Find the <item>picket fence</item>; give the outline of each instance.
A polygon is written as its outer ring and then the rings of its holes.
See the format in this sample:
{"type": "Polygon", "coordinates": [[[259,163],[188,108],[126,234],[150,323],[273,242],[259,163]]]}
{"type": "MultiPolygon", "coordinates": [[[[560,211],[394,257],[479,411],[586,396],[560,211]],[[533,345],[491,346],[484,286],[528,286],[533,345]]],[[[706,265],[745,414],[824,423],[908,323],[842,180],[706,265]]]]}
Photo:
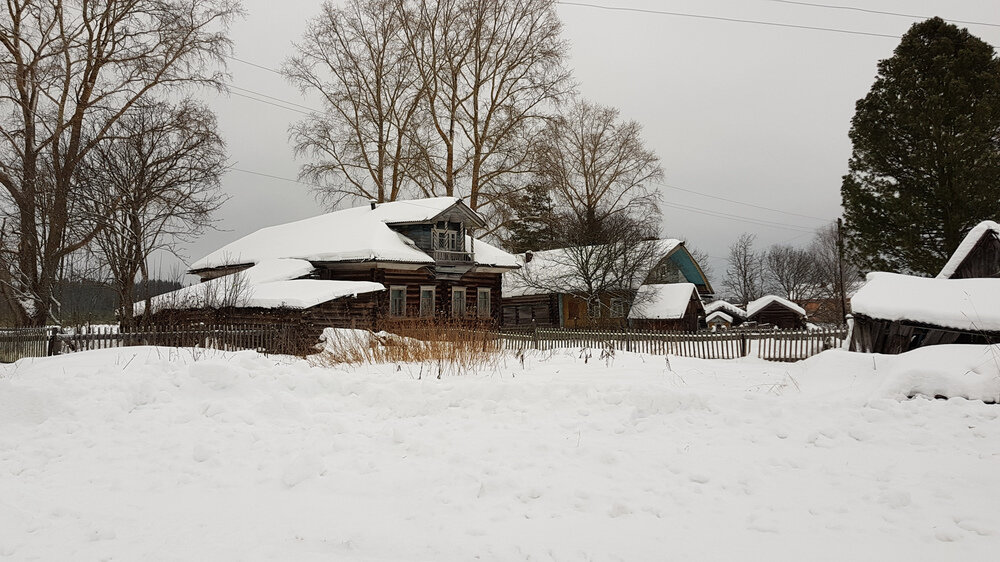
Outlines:
{"type": "Polygon", "coordinates": [[[10,362],[27,357],[41,357],[81,351],[145,345],[179,347],[198,347],[232,351],[250,349],[266,353],[287,353],[296,346],[295,333],[280,326],[248,324],[216,325],[172,327],[149,327],[121,332],[116,325],[41,328],[5,329],[0,330],[0,362],[10,362]]]}
{"type": "Polygon", "coordinates": [[[738,330],[715,332],[673,332],[571,329],[539,329],[529,330],[505,330],[500,333],[506,349],[518,349],[550,350],[570,348],[610,349],[660,355],[673,355],[706,359],[731,359],[751,356],[774,361],[796,361],[805,359],[824,350],[842,346],[847,334],[846,328],[810,330],[738,330]]]}

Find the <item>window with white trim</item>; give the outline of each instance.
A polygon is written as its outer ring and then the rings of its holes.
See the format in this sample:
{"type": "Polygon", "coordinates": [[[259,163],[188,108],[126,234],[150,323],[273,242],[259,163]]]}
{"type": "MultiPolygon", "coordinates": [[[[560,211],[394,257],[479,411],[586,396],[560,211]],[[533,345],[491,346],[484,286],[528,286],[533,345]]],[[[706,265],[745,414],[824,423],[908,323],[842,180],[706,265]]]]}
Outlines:
{"type": "Polygon", "coordinates": [[[491,292],[490,288],[478,288],[477,293],[477,310],[479,318],[491,318],[491,292]]]}
{"type": "Polygon", "coordinates": [[[406,286],[390,286],[390,316],[401,317],[406,315],[406,286]]]}
{"type": "Polygon", "coordinates": [[[624,299],[620,298],[612,298],[610,301],[610,316],[613,318],[623,318],[625,315],[625,303],[624,299]]]}
{"type": "Polygon", "coordinates": [[[466,287],[452,287],[452,316],[457,317],[465,317],[466,313],[466,287]]]}
{"type": "Polygon", "coordinates": [[[595,297],[587,300],[587,313],[589,318],[601,318],[601,303],[599,299],[595,297]]]}

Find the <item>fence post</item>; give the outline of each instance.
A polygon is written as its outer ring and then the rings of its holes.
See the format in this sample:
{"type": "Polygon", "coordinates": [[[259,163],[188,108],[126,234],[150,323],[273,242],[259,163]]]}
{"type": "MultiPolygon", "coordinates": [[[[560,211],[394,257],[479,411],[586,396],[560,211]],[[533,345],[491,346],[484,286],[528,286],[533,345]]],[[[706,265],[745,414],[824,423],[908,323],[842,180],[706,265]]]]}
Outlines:
{"type": "Polygon", "coordinates": [[[740,357],[746,357],[748,354],[748,337],[746,333],[742,333],[740,336],[740,357]]]}
{"type": "Polygon", "coordinates": [[[50,328],[51,332],[48,343],[47,356],[53,356],[58,354],[57,343],[58,345],[58,334],[59,328],[54,327],[50,328]]]}

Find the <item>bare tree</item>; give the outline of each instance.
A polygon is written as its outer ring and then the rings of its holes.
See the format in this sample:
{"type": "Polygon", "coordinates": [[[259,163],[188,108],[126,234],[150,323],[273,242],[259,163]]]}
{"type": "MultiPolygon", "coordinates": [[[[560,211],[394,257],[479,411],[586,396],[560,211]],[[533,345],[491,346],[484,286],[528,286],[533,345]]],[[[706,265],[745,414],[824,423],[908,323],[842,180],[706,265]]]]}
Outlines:
{"type": "Polygon", "coordinates": [[[550,188],[556,205],[565,208],[584,240],[591,244],[601,243],[618,237],[609,227],[619,218],[653,221],[659,216],[658,203],[661,194],[650,185],[661,178],[663,173],[656,154],[646,148],[640,136],[641,128],[635,121],[622,122],[616,109],[577,100],[570,105],[566,114],[550,121],[536,152],[539,181],[550,188]]]}
{"type": "Polygon", "coordinates": [[[821,291],[819,282],[817,262],[812,252],[787,245],[775,245],[770,247],[764,256],[765,275],[770,289],[782,296],[794,301],[810,300],[817,297],[821,291]]]}
{"type": "Polygon", "coordinates": [[[296,45],[297,55],[284,64],[284,74],[304,92],[319,93],[323,98],[325,113],[311,115],[291,128],[296,152],[316,159],[302,167],[301,176],[322,185],[319,195],[329,207],[335,207],[345,198],[373,199],[379,202],[396,201],[413,188],[414,166],[422,150],[414,143],[418,137],[419,103],[423,92],[412,53],[406,43],[403,31],[403,6],[396,0],[349,0],[342,8],[325,1],[318,16],[310,21],[302,42],[296,45]]]}
{"type": "Polygon", "coordinates": [[[225,31],[231,19],[241,13],[237,0],[10,0],[0,18],[0,182],[10,203],[3,208],[17,237],[16,259],[6,263],[8,280],[2,288],[16,304],[20,323],[40,325],[48,321],[53,310],[53,287],[61,260],[87,245],[102,227],[76,217],[77,202],[86,198],[75,183],[78,168],[91,150],[107,140],[111,129],[136,103],[158,92],[169,93],[194,84],[221,89],[225,75],[218,69],[231,45],[225,31]]]}
{"type": "Polygon", "coordinates": [[[818,282],[821,290],[819,297],[826,301],[820,308],[815,315],[820,321],[835,322],[842,325],[849,310],[849,297],[864,279],[863,272],[846,257],[836,224],[832,224],[817,231],[810,246],[810,251],[816,261],[818,282]]]}
{"type": "Polygon", "coordinates": [[[126,325],[133,325],[132,304],[135,300],[135,284],[138,276],[143,285],[143,292],[147,301],[150,296],[148,259],[154,252],[162,250],[176,253],[178,243],[188,241],[211,224],[212,214],[226,199],[219,194],[220,181],[226,165],[224,143],[218,133],[215,115],[206,107],[188,99],[174,106],[163,102],[140,102],[111,128],[112,138],[93,149],[79,172],[80,183],[93,197],[91,207],[95,222],[104,225],[94,240],[103,264],[107,267],[117,294],[119,318],[126,325]]]}
{"type": "Polygon", "coordinates": [[[755,235],[745,233],[729,247],[728,265],[723,283],[730,295],[743,305],[760,297],[764,294],[765,281],[763,260],[760,254],[754,249],[755,235]]]}

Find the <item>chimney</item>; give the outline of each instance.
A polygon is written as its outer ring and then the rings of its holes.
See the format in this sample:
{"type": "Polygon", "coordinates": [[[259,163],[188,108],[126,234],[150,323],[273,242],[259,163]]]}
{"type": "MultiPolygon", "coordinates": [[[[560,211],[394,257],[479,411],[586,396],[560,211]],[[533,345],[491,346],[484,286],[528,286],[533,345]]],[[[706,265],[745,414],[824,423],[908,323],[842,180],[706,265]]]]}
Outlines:
{"type": "Polygon", "coordinates": [[[532,261],[533,257],[533,252],[529,251],[526,251],[524,255],[524,259],[525,263],[529,263],[532,261]]]}
{"type": "Polygon", "coordinates": [[[377,205],[377,203],[375,199],[370,199],[369,201],[371,210],[375,210],[377,205]]]}

